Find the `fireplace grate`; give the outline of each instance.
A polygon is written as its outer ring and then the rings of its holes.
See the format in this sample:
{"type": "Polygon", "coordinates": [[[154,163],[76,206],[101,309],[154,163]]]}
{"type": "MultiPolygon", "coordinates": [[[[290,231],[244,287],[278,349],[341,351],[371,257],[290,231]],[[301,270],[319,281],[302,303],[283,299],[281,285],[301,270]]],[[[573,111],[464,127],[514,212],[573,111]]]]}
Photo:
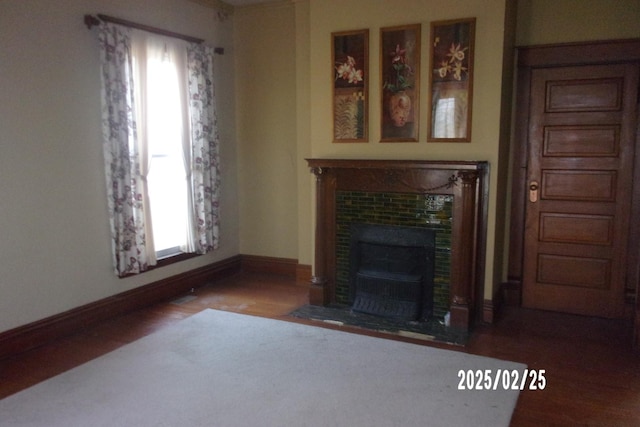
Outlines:
{"type": "Polygon", "coordinates": [[[356,273],[356,293],[352,308],[355,311],[401,320],[417,320],[421,314],[422,288],[422,276],[408,274],[363,270],[356,273]]]}
{"type": "Polygon", "coordinates": [[[359,224],[353,223],[351,229],[349,259],[350,303],[355,311],[373,315],[407,321],[426,321],[433,314],[433,279],[435,252],[435,231],[430,229],[376,224],[359,224]]]}

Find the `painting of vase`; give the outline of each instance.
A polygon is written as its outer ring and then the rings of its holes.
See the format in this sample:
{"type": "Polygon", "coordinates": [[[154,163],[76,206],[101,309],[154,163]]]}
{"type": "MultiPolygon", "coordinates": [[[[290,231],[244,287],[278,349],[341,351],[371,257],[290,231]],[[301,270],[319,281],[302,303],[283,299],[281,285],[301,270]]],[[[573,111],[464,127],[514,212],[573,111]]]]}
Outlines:
{"type": "Polygon", "coordinates": [[[381,93],[381,142],[418,142],[419,119],[420,45],[421,24],[415,24],[406,26],[381,28],[380,33],[381,93]]]}

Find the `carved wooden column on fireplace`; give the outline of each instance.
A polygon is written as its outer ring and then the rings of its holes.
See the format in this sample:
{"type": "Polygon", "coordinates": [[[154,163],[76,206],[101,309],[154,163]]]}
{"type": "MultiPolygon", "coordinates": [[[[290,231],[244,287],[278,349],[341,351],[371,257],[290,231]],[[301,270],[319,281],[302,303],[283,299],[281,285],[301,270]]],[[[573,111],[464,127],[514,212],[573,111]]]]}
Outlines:
{"type": "Polygon", "coordinates": [[[325,305],[336,302],[336,193],[343,191],[452,195],[453,199],[451,238],[450,310],[452,327],[468,330],[475,316],[480,313],[483,300],[484,254],[484,244],[486,233],[486,209],[488,162],[460,161],[367,160],[325,159],[306,159],[316,179],[316,219],[314,273],[310,286],[310,303],[314,305],[325,305]]]}

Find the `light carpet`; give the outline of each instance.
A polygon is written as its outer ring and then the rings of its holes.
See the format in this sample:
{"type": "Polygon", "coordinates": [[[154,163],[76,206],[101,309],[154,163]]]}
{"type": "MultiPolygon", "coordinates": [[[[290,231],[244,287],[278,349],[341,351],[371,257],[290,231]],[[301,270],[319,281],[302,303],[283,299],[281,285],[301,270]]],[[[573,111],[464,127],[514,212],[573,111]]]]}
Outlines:
{"type": "Polygon", "coordinates": [[[458,391],[459,370],[524,370],[526,365],[452,351],[277,320],[207,309],[185,320],[0,401],[0,425],[5,426],[279,426],[508,426],[519,391],[458,391]]]}

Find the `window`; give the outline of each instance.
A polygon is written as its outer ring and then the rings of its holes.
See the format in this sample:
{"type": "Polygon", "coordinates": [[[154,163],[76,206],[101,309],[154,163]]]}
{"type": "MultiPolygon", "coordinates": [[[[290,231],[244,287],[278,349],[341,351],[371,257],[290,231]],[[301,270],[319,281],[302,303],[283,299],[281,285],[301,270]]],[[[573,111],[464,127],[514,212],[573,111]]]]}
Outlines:
{"type": "Polygon", "coordinates": [[[99,33],[102,76],[103,126],[105,169],[114,269],[120,277],[142,272],[155,264],[157,259],[183,252],[203,254],[216,249],[219,243],[219,179],[218,140],[213,79],[213,47],[157,35],[102,21],[99,33]]]}
{"type": "MultiPolygon", "coordinates": [[[[186,55],[185,49],[170,48],[169,41],[156,38],[143,33],[138,35],[145,43],[133,52],[134,74],[134,86],[147,89],[141,91],[140,104],[146,104],[146,114],[139,113],[138,124],[145,128],[148,161],[147,186],[149,199],[150,219],[156,256],[159,259],[187,251],[188,229],[187,214],[188,190],[182,140],[185,136],[183,130],[188,124],[183,122],[185,104],[180,96],[185,93],[186,82],[179,80],[178,66],[182,62],[175,56],[186,55]],[[146,65],[138,64],[146,59],[146,65]],[[147,49],[140,53],[139,49],[147,49]]],[[[137,46],[136,33],[134,33],[134,46],[137,46]]]]}

